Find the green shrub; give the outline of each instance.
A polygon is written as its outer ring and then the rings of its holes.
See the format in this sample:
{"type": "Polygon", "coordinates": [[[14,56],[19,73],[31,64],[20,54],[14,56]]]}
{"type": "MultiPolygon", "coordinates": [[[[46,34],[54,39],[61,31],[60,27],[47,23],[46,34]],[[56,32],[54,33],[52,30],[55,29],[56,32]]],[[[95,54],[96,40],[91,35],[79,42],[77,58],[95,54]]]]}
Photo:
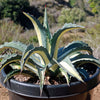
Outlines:
{"type": "Polygon", "coordinates": [[[0,3],[0,7],[1,5],[0,10],[1,14],[1,18],[8,17],[9,17],[16,22],[17,21],[20,19],[19,16],[21,12],[22,14],[22,11],[26,11],[24,10],[28,9],[29,5],[29,1],[27,0],[2,0],[0,3]]]}
{"type": "Polygon", "coordinates": [[[63,24],[67,22],[68,23],[72,22],[71,23],[73,22],[75,23],[78,22],[86,20],[85,19],[86,14],[85,13],[84,11],[78,8],[69,9],[65,9],[63,8],[61,12],[61,16],[58,17],[58,22],[63,24]]]}
{"type": "Polygon", "coordinates": [[[69,0],[69,2],[72,7],[76,5],[77,1],[76,3],[76,0],[69,0]]]}
{"type": "Polygon", "coordinates": [[[92,12],[95,14],[100,14],[99,11],[100,13],[100,1],[98,0],[89,0],[90,7],[92,8],[92,12]]]}

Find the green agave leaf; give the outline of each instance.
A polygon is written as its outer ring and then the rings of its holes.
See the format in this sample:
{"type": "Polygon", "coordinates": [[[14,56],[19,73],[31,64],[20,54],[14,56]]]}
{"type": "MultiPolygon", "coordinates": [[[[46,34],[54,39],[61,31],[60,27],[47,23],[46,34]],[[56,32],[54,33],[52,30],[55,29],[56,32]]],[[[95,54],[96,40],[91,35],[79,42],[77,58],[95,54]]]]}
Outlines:
{"type": "Polygon", "coordinates": [[[24,50],[27,46],[26,45],[21,43],[22,42],[17,42],[13,41],[11,42],[6,42],[2,45],[0,45],[0,51],[5,49],[8,48],[13,48],[18,50],[22,52],[24,51],[24,50]]]}
{"type": "Polygon", "coordinates": [[[28,64],[25,64],[26,68],[28,68],[28,70],[32,72],[33,73],[34,73],[38,76],[39,76],[38,72],[36,68],[32,63],[28,62],[28,64]]]}
{"type": "Polygon", "coordinates": [[[69,57],[71,59],[77,56],[82,54],[82,52],[75,52],[71,54],[67,57],[69,57]]]}
{"type": "Polygon", "coordinates": [[[40,96],[42,96],[43,87],[44,83],[45,73],[46,68],[42,69],[44,68],[38,68],[39,77],[40,81],[40,96]]]}
{"type": "Polygon", "coordinates": [[[24,49],[23,55],[24,54],[30,50],[34,48],[33,44],[31,44],[27,46],[26,49],[24,49]]]}
{"type": "MultiPolygon", "coordinates": [[[[2,50],[8,48],[13,48],[18,50],[22,52],[26,50],[26,47],[28,51],[29,48],[27,48],[27,45],[20,43],[22,42],[17,42],[13,41],[11,42],[5,42],[5,44],[1,45],[0,46],[0,50],[2,50]]],[[[9,56],[5,54],[6,55],[0,55],[1,56],[0,58],[2,61],[2,58],[7,57],[9,56]]],[[[35,57],[31,57],[32,60],[36,62],[36,60],[32,58],[37,58],[35,57]]],[[[31,44],[29,47],[33,47],[31,44]]],[[[21,59],[20,57],[19,61],[21,59]]],[[[16,56],[15,53],[14,55],[16,56]]],[[[13,61],[12,60],[12,62],[13,62],[13,61]]],[[[31,64],[32,66],[32,63],[31,64]]],[[[38,64],[38,63],[37,62],[37,64],[38,64]]],[[[5,66],[6,66],[6,65],[5,64],[5,66]]]]}
{"type": "Polygon", "coordinates": [[[48,32],[46,32],[48,37],[47,40],[47,47],[49,54],[51,51],[50,52],[51,48],[51,34],[49,28],[47,15],[47,10],[45,6],[44,19],[44,25],[43,25],[47,31],[48,32]]]}
{"type": "MultiPolygon", "coordinates": [[[[40,59],[40,57],[36,54],[35,54],[30,57],[37,65],[41,66],[40,59]]],[[[27,55],[28,51],[32,50],[33,48],[34,50],[34,46],[31,44],[29,45],[28,45],[23,54],[22,57],[26,55],[27,55]]]]}
{"type": "Polygon", "coordinates": [[[13,62],[17,62],[20,61],[21,58],[22,57],[16,54],[12,54],[12,55],[5,56],[7,57],[5,58],[1,61],[0,71],[6,66],[11,63],[13,62]]]}
{"type": "MultiPolygon", "coordinates": [[[[31,44],[29,45],[28,45],[24,51],[22,56],[23,56],[27,55],[28,51],[32,50],[33,48],[34,50],[34,46],[31,44]]],[[[39,64],[40,60],[39,56],[35,54],[36,55],[32,55],[30,58],[35,62],[38,62],[39,64]]]]}
{"type": "Polygon", "coordinates": [[[64,48],[61,54],[58,58],[58,62],[59,61],[63,60],[66,56],[72,56],[74,52],[75,55],[75,52],[83,51],[87,51],[88,53],[92,55],[92,49],[88,46],[89,45],[81,41],[76,41],[69,44],[69,45],[64,48]]]}
{"type": "Polygon", "coordinates": [[[92,56],[92,55],[85,54],[81,54],[71,59],[72,63],[76,65],[77,67],[83,64],[87,63],[91,63],[99,67],[100,67],[100,61],[92,56]]]}
{"type": "Polygon", "coordinates": [[[59,43],[61,38],[63,34],[73,29],[84,28],[84,27],[74,24],[69,23],[68,25],[67,22],[64,26],[55,33],[54,34],[53,38],[52,36],[51,44],[52,48],[51,46],[51,56],[57,60],[58,48],[59,43]]]}
{"type": "MultiPolygon", "coordinates": [[[[34,64],[40,66],[38,67],[43,68],[43,65],[40,63],[40,59],[38,55],[34,54],[35,55],[31,55],[30,57],[34,63],[34,64]]],[[[31,44],[29,45],[28,45],[26,49],[25,49],[23,53],[22,58],[27,56],[30,51],[34,49],[33,45],[31,44]]],[[[23,67],[25,66],[21,67],[21,70],[23,70],[23,67]]]]}
{"type": "MultiPolygon", "coordinates": [[[[31,44],[27,46],[22,55],[22,57],[25,55],[27,55],[28,51],[33,50],[31,49],[35,49],[34,48],[33,44],[31,44]]],[[[37,59],[39,61],[38,57],[36,55],[32,55],[30,58],[35,62],[37,63],[37,59]]]]}
{"type": "Polygon", "coordinates": [[[50,66],[48,66],[50,70],[54,72],[55,74],[55,71],[60,67],[55,63],[51,64],[50,66]]]}
{"type": "Polygon", "coordinates": [[[78,80],[83,82],[82,78],[81,77],[77,71],[74,67],[74,66],[71,62],[69,58],[67,56],[67,58],[58,63],[55,59],[53,59],[59,66],[60,67],[66,72],[70,75],[78,79],[78,80]]]}
{"type": "Polygon", "coordinates": [[[66,71],[61,68],[60,69],[60,70],[62,74],[66,79],[68,86],[69,84],[70,80],[69,82],[69,77],[66,71]]]}
{"type": "MultiPolygon", "coordinates": [[[[25,64],[25,67],[29,70],[34,73],[38,76],[38,73],[36,67],[34,65],[34,61],[33,64],[30,58],[28,61],[28,64],[25,64]]],[[[11,69],[20,69],[21,72],[21,66],[17,63],[10,63],[12,64],[8,64],[13,68],[11,69]]]]}
{"type": "Polygon", "coordinates": [[[5,53],[4,55],[0,55],[0,62],[3,61],[1,60],[7,56],[5,53]]]}
{"type": "Polygon", "coordinates": [[[10,65],[12,69],[21,69],[21,66],[17,63],[10,63],[12,64],[8,64],[10,65]]]}
{"type": "Polygon", "coordinates": [[[4,78],[4,83],[8,82],[6,81],[8,80],[14,76],[17,75],[21,74],[24,75],[31,77],[34,77],[35,75],[35,74],[27,70],[22,70],[24,71],[20,72],[20,69],[16,69],[7,74],[5,80],[4,78]]]}
{"type": "Polygon", "coordinates": [[[50,45],[49,41],[47,40],[49,39],[48,34],[49,33],[47,29],[45,29],[39,21],[33,16],[27,13],[23,12],[23,14],[27,16],[32,22],[36,31],[39,43],[39,45],[44,47],[48,49],[48,48],[50,45]]]}
{"type": "MultiPolygon", "coordinates": [[[[6,66],[9,64],[11,65],[12,64],[18,62],[20,62],[21,58],[21,56],[16,54],[11,54],[13,55],[7,55],[1,62],[0,71],[6,66]]],[[[37,75],[38,75],[35,65],[36,65],[32,59],[29,59],[26,65],[25,63],[25,65],[29,70],[33,72],[37,75]]],[[[12,68],[14,69],[14,65],[12,68]]],[[[19,68],[20,70],[20,65],[19,68]]],[[[15,67],[16,67],[16,66],[15,65],[15,67]]]]}
{"type": "Polygon", "coordinates": [[[41,64],[35,61],[35,63],[33,59],[28,59],[28,61],[29,62],[25,63],[25,65],[30,71],[34,73],[38,76],[39,76],[37,69],[38,68],[43,68],[45,66],[41,64]]]}
{"type": "Polygon", "coordinates": [[[51,34],[49,28],[47,15],[47,10],[45,6],[44,18],[44,25],[42,25],[46,28],[44,29],[47,29],[49,39],[51,39],[51,34]]]}
{"type": "MultiPolygon", "coordinates": [[[[21,68],[23,71],[23,67],[25,63],[26,63],[30,56],[36,53],[40,55],[43,59],[43,61],[44,61],[46,65],[50,62],[50,57],[46,48],[42,47],[35,47],[34,49],[30,50],[24,54],[21,60],[21,68]]],[[[41,63],[42,67],[43,69],[43,65],[41,63]]]]}
{"type": "Polygon", "coordinates": [[[78,79],[78,80],[83,82],[82,78],[81,77],[77,71],[74,67],[75,66],[71,66],[67,63],[63,61],[60,62],[60,63],[62,67],[62,68],[66,69],[67,72],[72,76],[78,79]]]}

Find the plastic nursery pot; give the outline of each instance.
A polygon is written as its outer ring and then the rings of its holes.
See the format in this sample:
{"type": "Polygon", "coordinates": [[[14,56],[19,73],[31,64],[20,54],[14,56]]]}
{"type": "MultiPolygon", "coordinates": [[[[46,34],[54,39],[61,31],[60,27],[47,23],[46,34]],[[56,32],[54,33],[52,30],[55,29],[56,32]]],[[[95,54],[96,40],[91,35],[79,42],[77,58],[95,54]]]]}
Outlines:
{"type": "Polygon", "coordinates": [[[83,83],[78,81],[76,82],[71,82],[70,86],[66,85],[68,84],[56,85],[46,85],[44,86],[42,96],[40,96],[40,90],[39,85],[35,85],[30,83],[25,83],[19,82],[13,79],[11,79],[4,84],[3,85],[3,81],[6,75],[6,69],[3,69],[0,76],[0,81],[4,87],[8,89],[9,93],[9,100],[43,100],[47,99],[48,100],[91,100],[91,97],[89,97],[89,90],[91,90],[99,83],[100,79],[100,69],[97,67],[93,65],[92,67],[94,68],[88,68],[90,69],[88,70],[93,72],[93,74],[88,80],[83,83]]]}

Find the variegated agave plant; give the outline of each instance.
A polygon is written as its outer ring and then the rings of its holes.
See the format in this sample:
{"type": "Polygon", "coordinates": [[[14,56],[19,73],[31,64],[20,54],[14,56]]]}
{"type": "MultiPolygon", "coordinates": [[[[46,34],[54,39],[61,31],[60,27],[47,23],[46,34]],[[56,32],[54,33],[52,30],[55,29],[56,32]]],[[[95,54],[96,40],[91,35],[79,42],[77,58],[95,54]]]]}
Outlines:
{"type": "Polygon", "coordinates": [[[92,53],[92,49],[85,43],[81,41],[77,41],[73,42],[68,45],[64,47],[59,48],[59,43],[61,38],[63,34],[70,30],[75,29],[84,28],[84,27],[74,24],[69,23],[69,24],[66,23],[62,28],[55,32],[53,36],[51,34],[49,30],[49,28],[47,18],[47,12],[45,7],[44,20],[44,25],[43,25],[33,16],[27,13],[23,12],[32,22],[36,31],[39,43],[39,47],[34,47],[33,44],[27,45],[17,42],[11,41],[13,42],[7,42],[0,46],[0,50],[12,48],[21,52],[20,54],[14,53],[13,55],[13,53],[1,55],[1,63],[0,70],[1,70],[8,65],[14,64],[19,62],[20,63],[19,67],[15,69],[15,68],[9,73],[7,75],[4,81],[5,82],[9,79],[16,74],[20,74],[18,73],[22,72],[22,74],[27,74],[31,76],[32,74],[30,73],[34,73],[39,77],[40,83],[40,93],[42,93],[43,86],[46,73],[49,73],[50,76],[52,74],[58,76],[59,74],[65,77],[66,79],[67,84],[69,84],[69,76],[72,76],[82,82],[84,81],[81,76],[80,74],[82,74],[86,79],[87,75],[85,73],[87,72],[83,70],[78,68],[80,66],[83,64],[88,63],[92,63],[98,66],[100,65],[99,61],[95,58],[93,57],[92,53]],[[86,54],[80,51],[85,51],[88,53],[86,54]]]}

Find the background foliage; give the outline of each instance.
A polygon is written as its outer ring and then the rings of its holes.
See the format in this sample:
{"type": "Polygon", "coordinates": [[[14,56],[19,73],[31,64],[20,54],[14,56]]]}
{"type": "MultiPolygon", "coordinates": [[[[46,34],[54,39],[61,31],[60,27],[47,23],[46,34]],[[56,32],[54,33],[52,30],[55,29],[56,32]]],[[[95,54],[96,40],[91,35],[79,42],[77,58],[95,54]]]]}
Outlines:
{"type": "Polygon", "coordinates": [[[85,20],[85,17],[86,15],[84,11],[78,8],[74,8],[70,9],[71,8],[67,9],[63,8],[61,12],[61,14],[58,18],[58,22],[63,24],[67,22],[68,23],[73,23],[80,22],[85,20]]]}
{"type": "Polygon", "coordinates": [[[95,14],[99,14],[100,16],[100,1],[98,0],[89,0],[90,7],[92,8],[92,12],[95,14]]]}
{"type": "Polygon", "coordinates": [[[29,1],[27,0],[2,0],[0,4],[0,6],[1,18],[5,17],[9,17],[16,22],[18,22],[20,20],[20,16],[22,12],[23,11],[24,11],[29,8],[29,1]]]}

